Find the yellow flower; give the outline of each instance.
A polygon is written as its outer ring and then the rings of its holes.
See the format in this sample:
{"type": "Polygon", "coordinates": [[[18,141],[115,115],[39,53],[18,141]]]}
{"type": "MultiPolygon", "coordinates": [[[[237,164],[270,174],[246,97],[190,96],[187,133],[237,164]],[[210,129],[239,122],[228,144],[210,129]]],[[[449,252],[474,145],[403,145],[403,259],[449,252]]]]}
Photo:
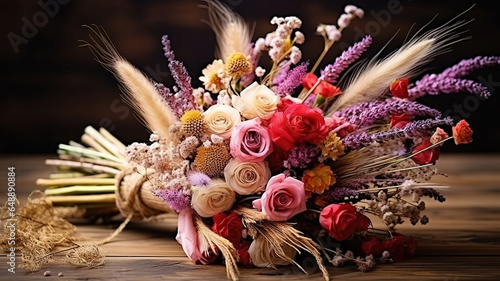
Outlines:
{"type": "Polygon", "coordinates": [[[311,170],[306,170],[303,176],[302,180],[304,183],[304,187],[306,191],[310,191],[319,194],[321,194],[336,182],[336,179],[334,174],[330,167],[323,164],[320,164],[311,170]]]}
{"type": "Polygon", "coordinates": [[[180,120],[182,125],[181,128],[182,132],[189,136],[195,136],[200,137],[204,134],[206,130],[206,126],[203,119],[201,112],[200,112],[196,110],[190,110],[186,112],[185,112],[181,118],[180,120]]]}
{"type": "Polygon", "coordinates": [[[330,132],[325,139],[326,140],[321,141],[318,145],[322,152],[322,156],[327,157],[333,160],[337,159],[341,156],[345,154],[345,148],[343,144],[341,139],[338,137],[336,133],[332,133],[330,132]]]}
{"type": "Polygon", "coordinates": [[[224,89],[226,89],[228,85],[229,79],[225,74],[224,65],[223,61],[220,58],[219,60],[215,60],[204,69],[202,71],[203,76],[199,78],[204,84],[205,89],[213,93],[217,93],[224,89]]]}
{"type": "Polygon", "coordinates": [[[229,76],[239,76],[252,72],[253,68],[252,64],[250,61],[249,57],[245,56],[243,53],[239,52],[234,52],[226,59],[225,70],[226,74],[229,76]]]}

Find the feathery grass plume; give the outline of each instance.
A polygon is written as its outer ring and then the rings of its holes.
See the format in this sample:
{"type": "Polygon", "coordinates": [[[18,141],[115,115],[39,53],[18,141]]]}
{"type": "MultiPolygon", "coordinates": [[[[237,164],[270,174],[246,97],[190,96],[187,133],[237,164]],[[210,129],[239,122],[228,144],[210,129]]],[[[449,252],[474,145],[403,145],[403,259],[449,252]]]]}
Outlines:
{"type": "Polygon", "coordinates": [[[441,53],[448,51],[447,49],[450,45],[469,38],[460,38],[459,35],[463,32],[454,32],[459,28],[468,23],[468,21],[460,21],[452,23],[456,18],[443,25],[435,29],[429,31],[420,36],[415,36],[396,51],[381,61],[377,61],[378,54],[352,77],[348,86],[343,93],[332,105],[327,111],[326,116],[331,116],[337,111],[343,108],[362,102],[375,99],[383,93],[389,86],[392,81],[398,78],[415,76],[419,72],[419,68],[441,53]]]}
{"type": "Polygon", "coordinates": [[[240,52],[247,56],[252,56],[251,35],[251,31],[241,16],[235,13],[218,1],[214,0],[206,0],[206,6],[202,6],[208,10],[208,23],[216,35],[217,44],[216,57],[225,60],[234,52],[240,52]]]}
{"type": "Polygon", "coordinates": [[[81,46],[89,48],[95,56],[96,60],[108,70],[113,73],[120,83],[126,99],[131,106],[136,110],[141,120],[150,131],[157,132],[163,138],[170,140],[172,136],[168,132],[169,126],[177,121],[177,119],[172,110],[164,101],[162,97],[156,89],[153,83],[149,78],[127,61],[121,57],[111,42],[104,30],[95,25],[91,26],[87,26],[98,39],[89,34],[90,42],[84,40],[81,46]]]}

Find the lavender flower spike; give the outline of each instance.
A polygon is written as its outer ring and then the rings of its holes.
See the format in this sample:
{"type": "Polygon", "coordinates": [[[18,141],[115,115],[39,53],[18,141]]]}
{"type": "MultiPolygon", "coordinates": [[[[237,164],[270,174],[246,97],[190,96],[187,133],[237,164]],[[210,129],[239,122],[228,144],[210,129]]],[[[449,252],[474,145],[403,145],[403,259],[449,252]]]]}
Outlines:
{"type": "Polygon", "coordinates": [[[162,36],[162,43],[164,46],[165,55],[169,62],[168,66],[173,77],[176,83],[180,89],[179,93],[177,93],[175,97],[186,104],[183,109],[189,110],[198,109],[193,95],[192,94],[191,78],[188,73],[186,69],[181,62],[175,60],[175,55],[171,48],[171,44],[169,39],[167,35],[162,36]]]}
{"type": "Polygon", "coordinates": [[[281,97],[285,97],[286,95],[290,95],[294,89],[300,85],[304,76],[306,75],[307,71],[307,63],[303,63],[292,69],[293,70],[288,71],[286,78],[277,86],[276,93],[277,94],[281,97]]]}
{"type": "Polygon", "coordinates": [[[434,117],[438,117],[442,114],[437,110],[431,108],[416,102],[394,97],[381,101],[376,100],[374,101],[361,103],[342,110],[335,113],[335,117],[344,117],[346,121],[355,125],[358,125],[358,128],[371,125],[377,121],[385,118],[389,118],[393,115],[400,115],[405,113],[411,116],[417,116],[424,117],[429,116],[434,117]]]}
{"type": "Polygon", "coordinates": [[[366,132],[356,133],[349,134],[343,141],[344,145],[350,148],[357,149],[369,145],[374,142],[380,142],[400,138],[411,138],[426,137],[431,135],[434,128],[441,125],[453,125],[453,120],[450,116],[443,119],[438,118],[434,119],[420,120],[414,121],[408,124],[405,128],[401,129],[396,128],[371,134],[367,134],[366,132]]]}
{"type": "Polygon", "coordinates": [[[434,95],[438,95],[442,93],[449,93],[468,92],[482,96],[480,97],[488,98],[490,94],[486,87],[479,83],[471,80],[459,79],[477,70],[487,66],[491,66],[500,65],[500,57],[496,56],[486,57],[479,56],[474,58],[464,60],[438,74],[425,75],[422,79],[416,82],[414,87],[410,88],[408,91],[410,99],[414,100],[427,94],[434,95]]]}
{"type": "Polygon", "coordinates": [[[359,42],[350,47],[345,51],[340,55],[342,56],[337,57],[334,63],[327,66],[325,68],[321,73],[320,80],[326,81],[330,83],[336,83],[339,76],[346,68],[360,57],[367,49],[371,45],[372,41],[372,37],[369,35],[367,35],[359,42]]]}

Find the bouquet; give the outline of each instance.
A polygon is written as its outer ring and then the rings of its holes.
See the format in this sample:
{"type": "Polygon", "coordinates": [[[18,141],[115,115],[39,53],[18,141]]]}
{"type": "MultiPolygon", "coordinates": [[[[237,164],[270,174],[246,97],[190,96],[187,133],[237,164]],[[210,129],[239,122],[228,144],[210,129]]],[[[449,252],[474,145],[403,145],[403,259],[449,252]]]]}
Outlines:
{"type": "MultiPolygon", "coordinates": [[[[479,83],[462,78],[476,69],[500,64],[500,57],[478,57],[464,60],[438,74],[427,74],[417,81],[412,81],[422,66],[458,39],[454,32],[466,23],[458,21],[416,36],[385,58],[373,58],[347,75],[343,75],[371,45],[373,39],[368,35],[345,51],[330,64],[318,72],[322,59],[354,19],[364,17],[364,10],[352,5],[346,6],[336,25],[320,24],[316,31],[324,40],[324,49],[313,67],[303,61],[300,48],[305,42],[305,36],[300,30],[302,22],[298,17],[275,17],[270,21],[277,29],[253,42],[250,29],[241,17],[218,2],[208,1],[209,23],[218,37],[216,58],[207,65],[199,79],[204,85],[197,89],[182,63],[176,59],[170,40],[166,35],[161,40],[170,71],[177,85],[171,88],[153,81],[119,55],[104,32],[98,26],[90,27],[94,33],[86,44],[104,66],[112,71],[121,83],[127,99],[152,133],[149,143],[134,143],[126,147],[107,132],[87,128],[87,142],[93,149],[70,146],[61,146],[61,154],[70,157],[91,156],[87,166],[59,160],[52,165],[81,168],[96,174],[118,175],[114,189],[112,181],[101,179],[92,182],[112,185],[109,189],[103,188],[103,193],[112,192],[102,203],[114,202],[127,218],[146,217],[171,210],[179,214],[177,239],[187,256],[196,263],[207,264],[224,261],[229,279],[238,280],[238,264],[248,267],[271,267],[294,264],[301,268],[300,260],[312,256],[325,279],[330,280],[325,261],[336,266],[353,261],[362,272],[371,269],[377,262],[400,261],[415,254],[417,247],[416,239],[396,233],[396,226],[406,220],[413,225],[427,223],[424,197],[444,202],[440,185],[426,182],[438,172],[433,167],[439,157],[439,149],[444,142],[452,140],[458,145],[472,142],[472,131],[465,120],[456,123],[436,110],[415,101],[422,96],[466,92],[488,97],[488,89],[479,83]],[[133,174],[139,177],[123,192],[124,177],[133,174]],[[271,62],[267,69],[259,65],[265,58],[271,62]],[[373,227],[375,221],[384,225],[382,229],[373,227]],[[143,199],[128,197],[129,192],[143,199]]],[[[53,196],[55,202],[65,202],[64,196],[53,196]]],[[[57,195],[57,191],[49,191],[49,195],[57,195]]]]}

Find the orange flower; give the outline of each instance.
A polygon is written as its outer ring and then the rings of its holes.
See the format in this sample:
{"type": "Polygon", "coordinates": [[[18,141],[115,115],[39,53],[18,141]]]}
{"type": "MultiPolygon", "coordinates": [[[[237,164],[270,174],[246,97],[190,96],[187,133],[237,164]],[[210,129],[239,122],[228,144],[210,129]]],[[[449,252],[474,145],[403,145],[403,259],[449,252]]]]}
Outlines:
{"type": "Polygon", "coordinates": [[[469,125],[465,120],[461,120],[454,126],[452,128],[453,137],[455,141],[455,144],[459,145],[460,144],[467,144],[472,142],[472,135],[473,131],[470,129],[469,125]]]}
{"type": "Polygon", "coordinates": [[[334,174],[330,167],[323,164],[320,164],[311,170],[307,170],[304,174],[302,180],[304,183],[304,187],[306,191],[310,191],[319,194],[321,194],[336,182],[336,179],[334,174]]]}

